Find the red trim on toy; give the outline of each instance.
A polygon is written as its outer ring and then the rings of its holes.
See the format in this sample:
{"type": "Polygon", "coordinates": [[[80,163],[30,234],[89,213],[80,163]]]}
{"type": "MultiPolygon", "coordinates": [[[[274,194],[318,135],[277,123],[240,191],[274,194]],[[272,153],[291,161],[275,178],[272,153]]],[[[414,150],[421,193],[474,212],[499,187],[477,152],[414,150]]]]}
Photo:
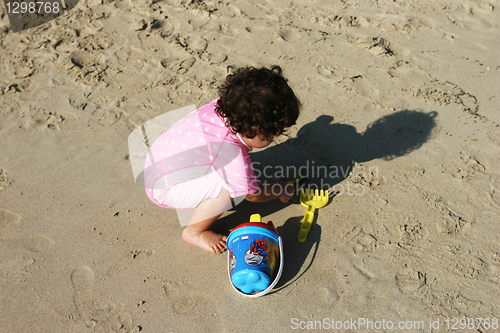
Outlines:
{"type": "Polygon", "coordinates": [[[262,227],[270,230],[274,232],[279,235],[278,231],[277,230],[274,226],[272,222],[273,221],[268,221],[267,224],[266,224],[262,222],[249,222],[241,224],[233,229],[232,229],[231,233],[232,232],[237,229],[243,227],[251,226],[262,227]]]}

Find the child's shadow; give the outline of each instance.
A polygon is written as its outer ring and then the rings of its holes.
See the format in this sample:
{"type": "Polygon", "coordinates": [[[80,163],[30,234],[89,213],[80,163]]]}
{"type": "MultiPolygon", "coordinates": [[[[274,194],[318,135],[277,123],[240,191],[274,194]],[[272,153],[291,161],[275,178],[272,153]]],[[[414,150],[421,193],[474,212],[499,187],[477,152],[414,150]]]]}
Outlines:
{"type": "MultiPolygon", "coordinates": [[[[436,124],[435,119],[437,112],[428,113],[409,110],[403,110],[383,117],[369,125],[364,133],[358,133],[353,126],[333,122],[333,116],[324,115],[305,125],[298,132],[296,138],[292,138],[278,145],[250,154],[258,182],[272,182],[285,179],[292,179],[300,176],[309,178],[310,187],[326,189],[338,185],[335,190],[345,190],[342,183],[354,168],[355,162],[361,163],[381,158],[389,160],[406,155],[419,148],[430,139],[436,124]]],[[[320,240],[321,227],[314,223],[305,243],[299,243],[297,239],[302,216],[289,218],[283,226],[278,228],[284,242],[285,268],[280,285],[292,279],[300,270],[311,248],[315,243],[315,254],[320,240]]],[[[228,230],[249,220],[250,214],[261,214],[263,222],[267,222],[265,217],[283,209],[292,203],[283,203],[278,200],[273,200],[265,203],[255,203],[244,201],[235,208],[233,213],[221,219],[217,228],[228,230]]],[[[282,221],[274,221],[277,226],[282,221]]]]}
{"type": "Polygon", "coordinates": [[[260,182],[271,182],[284,178],[306,177],[318,188],[328,188],[340,183],[349,176],[349,172],[353,170],[355,162],[361,163],[381,158],[387,160],[406,155],[419,148],[430,139],[432,132],[436,125],[435,119],[437,112],[426,113],[408,110],[403,110],[383,117],[370,124],[363,133],[358,133],[353,126],[333,122],[333,117],[326,115],[320,116],[314,121],[303,126],[298,132],[296,138],[292,138],[280,144],[250,155],[254,166],[255,172],[260,182]]]}

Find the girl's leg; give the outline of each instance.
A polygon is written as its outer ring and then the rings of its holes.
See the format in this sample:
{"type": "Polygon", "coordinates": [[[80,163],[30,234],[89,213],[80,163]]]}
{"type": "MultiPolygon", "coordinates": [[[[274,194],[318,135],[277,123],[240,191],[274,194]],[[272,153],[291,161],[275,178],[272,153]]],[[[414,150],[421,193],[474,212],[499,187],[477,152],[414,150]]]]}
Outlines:
{"type": "Polygon", "coordinates": [[[185,241],[201,248],[207,251],[215,253],[223,251],[226,247],[226,242],[227,236],[215,233],[208,228],[219,218],[222,213],[232,207],[229,192],[223,187],[218,197],[204,200],[195,208],[189,224],[183,231],[182,236],[185,241]]]}

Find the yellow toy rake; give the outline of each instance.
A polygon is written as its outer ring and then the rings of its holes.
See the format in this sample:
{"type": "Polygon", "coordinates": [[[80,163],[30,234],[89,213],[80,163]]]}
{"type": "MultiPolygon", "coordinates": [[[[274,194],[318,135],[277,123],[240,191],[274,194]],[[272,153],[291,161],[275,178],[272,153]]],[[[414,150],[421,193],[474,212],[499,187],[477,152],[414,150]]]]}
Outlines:
{"type": "Polygon", "coordinates": [[[328,190],[311,190],[305,191],[304,188],[301,188],[300,199],[301,204],[307,208],[307,210],[302,221],[302,222],[298,237],[299,242],[305,242],[305,241],[313,223],[315,210],[324,207],[328,203],[329,199],[329,194],[328,190]]]}

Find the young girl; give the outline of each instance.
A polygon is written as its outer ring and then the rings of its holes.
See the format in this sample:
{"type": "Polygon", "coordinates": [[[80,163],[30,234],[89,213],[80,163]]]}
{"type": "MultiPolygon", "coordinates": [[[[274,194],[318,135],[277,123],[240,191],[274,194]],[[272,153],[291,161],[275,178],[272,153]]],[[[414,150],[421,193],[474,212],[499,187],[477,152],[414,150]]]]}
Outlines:
{"type": "Polygon", "coordinates": [[[210,252],[222,252],[226,247],[227,236],[215,233],[209,229],[225,210],[244,199],[254,202],[263,202],[278,198],[285,203],[294,195],[294,186],[288,183],[268,184],[258,184],[254,172],[248,153],[254,148],[266,148],[278,136],[295,123],[299,115],[300,103],[287,83],[279,66],[274,66],[270,69],[249,67],[237,70],[235,74],[229,75],[224,84],[219,90],[220,98],[201,107],[179,121],[157,139],[151,147],[146,161],[144,174],[147,195],[156,204],[162,207],[173,209],[195,208],[189,224],[182,233],[183,239],[187,242],[210,252]]]}

